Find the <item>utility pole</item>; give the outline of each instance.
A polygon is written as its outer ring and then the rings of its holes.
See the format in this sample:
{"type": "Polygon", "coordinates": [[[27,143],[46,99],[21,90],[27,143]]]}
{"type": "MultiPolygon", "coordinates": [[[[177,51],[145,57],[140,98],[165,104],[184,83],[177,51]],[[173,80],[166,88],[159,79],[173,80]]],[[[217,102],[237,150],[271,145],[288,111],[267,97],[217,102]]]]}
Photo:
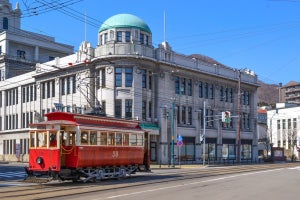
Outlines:
{"type": "Polygon", "coordinates": [[[237,159],[237,163],[240,164],[240,161],[241,157],[240,159],[241,143],[241,118],[240,114],[241,106],[241,70],[238,70],[238,142],[237,159]]]}
{"type": "Polygon", "coordinates": [[[172,103],[171,121],[171,167],[175,168],[173,167],[175,167],[174,164],[174,122],[175,106],[175,100],[173,100],[172,103]]]}
{"type": "Polygon", "coordinates": [[[205,150],[206,150],[205,148],[206,144],[205,140],[206,134],[206,103],[204,100],[203,111],[203,165],[205,165],[205,150]]]}

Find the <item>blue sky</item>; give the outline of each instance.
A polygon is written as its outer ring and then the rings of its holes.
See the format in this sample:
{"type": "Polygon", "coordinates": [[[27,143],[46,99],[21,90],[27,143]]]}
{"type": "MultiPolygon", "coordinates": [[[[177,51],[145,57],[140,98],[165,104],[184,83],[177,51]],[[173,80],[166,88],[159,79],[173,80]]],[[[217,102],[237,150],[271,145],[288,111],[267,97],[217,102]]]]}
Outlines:
{"type": "Polygon", "coordinates": [[[81,43],[85,38],[95,47],[97,43],[97,33],[99,28],[104,21],[115,14],[128,13],[138,16],[148,24],[153,34],[153,44],[156,48],[164,39],[164,11],[166,15],[166,39],[175,51],[187,55],[197,53],[210,57],[227,66],[240,69],[248,68],[254,71],[262,81],[272,84],[281,83],[286,84],[290,81],[300,81],[300,0],[177,0],[115,0],[111,1],[91,0],[10,0],[14,9],[16,2],[19,2],[23,15],[21,28],[27,30],[55,37],[55,41],[73,45],[76,51],[81,43]],[[86,13],[86,27],[84,21],[84,13],[86,13]]]}

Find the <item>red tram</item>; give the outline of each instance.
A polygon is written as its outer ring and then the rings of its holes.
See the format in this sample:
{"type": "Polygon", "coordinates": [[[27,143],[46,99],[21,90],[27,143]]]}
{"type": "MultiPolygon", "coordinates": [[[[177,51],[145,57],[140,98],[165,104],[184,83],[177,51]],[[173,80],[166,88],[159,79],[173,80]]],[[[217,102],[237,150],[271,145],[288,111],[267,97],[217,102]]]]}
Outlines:
{"type": "Polygon", "coordinates": [[[109,178],[115,178],[124,177],[138,171],[145,171],[150,170],[149,147],[149,134],[140,128],[138,122],[131,120],[118,119],[100,116],[86,115],[63,112],[54,112],[44,115],[47,117],[47,121],[29,125],[31,128],[29,134],[30,139],[29,154],[29,165],[26,169],[28,176],[27,180],[36,180],[38,176],[48,181],[53,180],[67,180],[80,181],[99,180],[109,178]]]}

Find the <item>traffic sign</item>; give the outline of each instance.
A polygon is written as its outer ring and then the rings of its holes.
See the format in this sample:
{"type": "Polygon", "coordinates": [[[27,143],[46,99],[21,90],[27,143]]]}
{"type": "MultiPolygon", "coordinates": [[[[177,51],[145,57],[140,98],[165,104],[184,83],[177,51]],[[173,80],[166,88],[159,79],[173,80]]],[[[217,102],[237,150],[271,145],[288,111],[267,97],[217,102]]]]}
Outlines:
{"type": "Polygon", "coordinates": [[[182,147],[183,146],[183,142],[184,141],[180,140],[177,142],[177,146],[182,147]]]}
{"type": "Polygon", "coordinates": [[[177,141],[182,141],[183,139],[181,135],[178,135],[177,141]]]}

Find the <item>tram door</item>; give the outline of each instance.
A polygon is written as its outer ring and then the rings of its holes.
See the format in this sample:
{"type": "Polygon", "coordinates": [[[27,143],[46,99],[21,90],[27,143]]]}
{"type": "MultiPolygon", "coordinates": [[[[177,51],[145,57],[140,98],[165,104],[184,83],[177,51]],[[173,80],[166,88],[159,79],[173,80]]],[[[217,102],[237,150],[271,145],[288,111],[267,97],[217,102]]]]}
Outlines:
{"type": "Polygon", "coordinates": [[[61,130],[60,133],[60,143],[61,161],[61,167],[65,167],[66,165],[66,161],[65,163],[66,157],[66,155],[72,153],[74,148],[75,142],[76,141],[75,138],[76,132],[74,131],[69,131],[61,130]]]}
{"type": "Polygon", "coordinates": [[[60,150],[61,154],[60,152],[61,156],[61,167],[64,167],[65,165],[65,157],[66,157],[64,152],[65,144],[66,133],[63,129],[63,131],[60,131],[60,150]]]}

